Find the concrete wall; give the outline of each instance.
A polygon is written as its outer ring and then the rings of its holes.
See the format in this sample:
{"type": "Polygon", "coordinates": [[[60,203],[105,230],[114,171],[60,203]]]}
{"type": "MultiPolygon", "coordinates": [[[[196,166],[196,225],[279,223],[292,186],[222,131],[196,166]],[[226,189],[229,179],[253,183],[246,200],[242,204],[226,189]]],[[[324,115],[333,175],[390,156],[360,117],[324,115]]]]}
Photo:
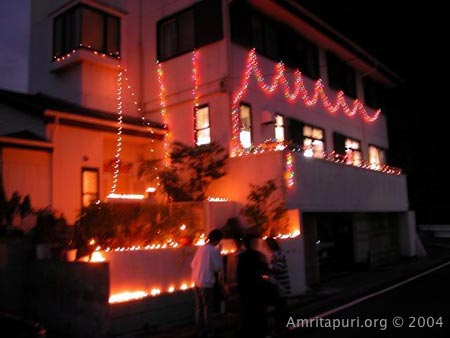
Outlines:
{"type": "Polygon", "coordinates": [[[52,168],[51,164],[52,158],[52,154],[46,151],[15,148],[10,148],[6,147],[2,149],[2,159],[1,163],[2,167],[4,190],[8,199],[16,190],[23,198],[29,193],[31,200],[31,206],[36,209],[46,207],[52,203],[52,168]]]}
{"type": "Polygon", "coordinates": [[[298,208],[304,212],[359,212],[400,212],[408,210],[408,202],[406,176],[402,175],[396,176],[350,166],[333,163],[328,161],[304,157],[301,153],[295,155],[295,173],[296,187],[287,191],[288,208],[298,208]]]}
{"type": "Polygon", "coordinates": [[[52,332],[61,337],[75,337],[92,338],[103,337],[109,332],[110,318],[110,311],[108,302],[109,290],[109,277],[108,264],[104,263],[91,264],[87,263],[73,263],[49,260],[36,262],[30,267],[30,292],[31,296],[30,303],[30,314],[41,322],[52,332]]]}
{"type": "Polygon", "coordinates": [[[31,296],[28,287],[28,282],[30,277],[28,269],[30,262],[33,258],[33,246],[29,239],[18,238],[18,239],[9,238],[7,239],[0,239],[0,312],[14,313],[19,315],[26,316],[28,309],[27,302],[31,296]]]}
{"type": "Polygon", "coordinates": [[[178,290],[183,283],[192,284],[190,263],[195,252],[195,247],[184,247],[179,249],[153,250],[114,252],[114,251],[105,253],[110,265],[110,293],[114,294],[129,291],[135,291],[142,290],[148,292],[154,288],[161,289],[163,293],[172,285],[178,290]]]}

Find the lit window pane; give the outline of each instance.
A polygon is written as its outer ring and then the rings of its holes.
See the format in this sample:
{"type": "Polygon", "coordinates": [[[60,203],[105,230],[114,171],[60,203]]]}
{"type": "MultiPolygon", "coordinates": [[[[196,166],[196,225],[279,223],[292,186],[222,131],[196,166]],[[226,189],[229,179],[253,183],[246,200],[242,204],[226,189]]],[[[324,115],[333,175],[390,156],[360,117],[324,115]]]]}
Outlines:
{"type": "Polygon", "coordinates": [[[196,110],[196,128],[197,130],[209,127],[209,107],[204,107],[196,110]]]}
{"type": "Polygon", "coordinates": [[[251,132],[248,130],[241,130],[240,135],[240,140],[241,144],[244,148],[248,148],[251,147],[251,132]]]}
{"type": "Polygon", "coordinates": [[[316,139],[321,140],[323,139],[323,130],[318,128],[314,128],[313,130],[312,137],[316,139]]]}
{"type": "Polygon", "coordinates": [[[324,153],[324,144],[323,142],[318,140],[314,140],[312,144],[313,144],[313,149],[314,157],[321,158],[323,157],[324,153]]]}
{"type": "Polygon", "coordinates": [[[241,124],[243,128],[251,128],[251,112],[250,107],[245,105],[241,105],[240,108],[240,114],[241,124]]]}
{"type": "Polygon", "coordinates": [[[312,129],[312,127],[308,126],[304,126],[303,131],[304,136],[311,137],[313,136],[312,129]]]}
{"type": "Polygon", "coordinates": [[[210,132],[210,128],[208,128],[206,129],[198,130],[197,133],[197,138],[196,145],[198,146],[206,144],[209,144],[211,141],[210,132]]]}
{"type": "Polygon", "coordinates": [[[82,196],[83,206],[88,206],[90,202],[98,199],[98,171],[94,170],[83,170],[82,173],[82,189],[83,187],[82,196]]]}
{"type": "Polygon", "coordinates": [[[284,131],[284,127],[275,126],[275,138],[277,142],[283,142],[285,139],[284,131]]]}

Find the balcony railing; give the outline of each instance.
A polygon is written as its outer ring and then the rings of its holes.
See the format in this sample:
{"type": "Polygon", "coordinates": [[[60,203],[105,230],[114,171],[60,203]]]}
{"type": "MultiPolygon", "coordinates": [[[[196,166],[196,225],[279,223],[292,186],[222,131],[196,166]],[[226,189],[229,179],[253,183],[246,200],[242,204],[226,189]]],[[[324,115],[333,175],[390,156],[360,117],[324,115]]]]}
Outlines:
{"type": "Polygon", "coordinates": [[[347,165],[369,170],[371,170],[393,175],[402,175],[402,169],[385,164],[372,162],[365,160],[353,158],[352,153],[344,154],[339,154],[334,151],[330,152],[320,152],[320,154],[309,147],[307,147],[289,144],[285,142],[279,142],[267,141],[258,145],[247,148],[242,148],[237,151],[235,156],[241,157],[247,155],[264,153],[270,151],[281,151],[286,150],[294,153],[298,153],[302,154],[306,157],[310,157],[316,159],[324,160],[339,164],[347,165]]]}

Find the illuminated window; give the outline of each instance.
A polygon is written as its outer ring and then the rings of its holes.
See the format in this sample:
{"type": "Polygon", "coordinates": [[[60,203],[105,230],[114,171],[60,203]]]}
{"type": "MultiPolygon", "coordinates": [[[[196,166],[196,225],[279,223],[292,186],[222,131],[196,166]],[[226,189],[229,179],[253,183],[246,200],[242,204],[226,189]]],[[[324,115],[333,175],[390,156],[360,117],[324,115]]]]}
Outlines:
{"type": "Polygon", "coordinates": [[[111,56],[118,57],[120,52],[120,18],[85,5],[78,5],[57,16],[54,20],[53,27],[54,31],[53,50],[54,57],[61,56],[79,48],[87,48],[111,56]]]}
{"type": "Polygon", "coordinates": [[[369,147],[369,160],[371,167],[377,169],[380,165],[385,163],[385,151],[382,149],[378,147],[371,145],[369,147]]]}
{"type": "Polygon", "coordinates": [[[245,104],[241,104],[240,107],[240,119],[241,123],[240,140],[242,147],[247,148],[251,147],[252,143],[252,128],[251,113],[251,109],[250,105],[245,104]]]}
{"type": "Polygon", "coordinates": [[[275,118],[275,138],[277,142],[281,142],[285,141],[285,131],[284,120],[284,116],[277,114],[275,118]]]}
{"type": "Polygon", "coordinates": [[[362,160],[362,155],[360,142],[354,139],[348,138],[346,138],[345,143],[345,148],[346,160],[347,164],[360,165],[362,160]]]}
{"type": "Polygon", "coordinates": [[[99,173],[98,169],[94,168],[82,168],[82,204],[85,208],[93,201],[99,200],[99,173]]]}
{"type": "Polygon", "coordinates": [[[325,149],[324,130],[310,125],[303,125],[303,148],[305,157],[310,157],[323,158],[325,149]]]}
{"type": "Polygon", "coordinates": [[[195,143],[197,146],[211,143],[211,133],[209,111],[209,106],[203,106],[195,109],[195,143]]]}

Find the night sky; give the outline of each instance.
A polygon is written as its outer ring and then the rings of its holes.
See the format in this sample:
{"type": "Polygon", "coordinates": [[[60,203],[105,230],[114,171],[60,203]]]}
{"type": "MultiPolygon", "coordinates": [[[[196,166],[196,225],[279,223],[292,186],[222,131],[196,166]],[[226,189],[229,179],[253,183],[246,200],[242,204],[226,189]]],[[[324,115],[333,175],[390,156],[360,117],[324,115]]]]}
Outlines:
{"type": "MultiPolygon", "coordinates": [[[[335,1],[327,0],[299,0],[298,2],[356,42],[403,78],[405,82],[391,93],[391,104],[388,113],[390,144],[390,163],[404,168],[409,180],[410,199],[413,208],[419,211],[419,221],[424,222],[444,222],[450,225],[450,217],[446,214],[450,206],[450,195],[447,190],[450,184],[445,167],[441,164],[446,154],[449,143],[447,135],[446,117],[449,113],[448,105],[449,95],[447,85],[439,86],[436,81],[448,82],[448,57],[441,50],[449,40],[445,32],[448,19],[444,17],[448,12],[442,8],[442,3],[434,0],[423,2],[418,1],[358,0],[335,1]]],[[[0,0],[0,87],[22,91],[26,90],[29,25],[29,0],[0,0]]]]}

